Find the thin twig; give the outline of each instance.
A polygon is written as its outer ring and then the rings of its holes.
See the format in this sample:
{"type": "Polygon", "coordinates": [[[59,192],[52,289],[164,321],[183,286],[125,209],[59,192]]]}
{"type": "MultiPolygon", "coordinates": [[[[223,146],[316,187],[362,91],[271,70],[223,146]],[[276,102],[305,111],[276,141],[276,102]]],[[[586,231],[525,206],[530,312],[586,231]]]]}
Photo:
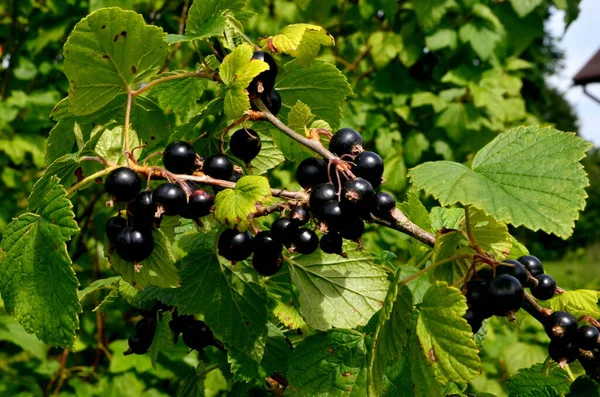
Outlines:
{"type": "Polygon", "coordinates": [[[216,72],[200,71],[190,72],[180,73],[163,77],[152,81],[146,85],[138,89],[130,92],[132,95],[136,96],[141,94],[149,90],[155,86],[164,82],[177,79],[186,78],[190,77],[203,78],[215,81],[222,82],[221,78],[216,72]]]}
{"type": "Polygon", "coordinates": [[[123,138],[125,142],[121,147],[125,147],[125,157],[128,158],[130,153],[130,149],[129,132],[130,117],[132,102],[132,98],[133,94],[131,90],[128,90],[127,95],[127,100],[125,118],[124,133],[123,138]]]}

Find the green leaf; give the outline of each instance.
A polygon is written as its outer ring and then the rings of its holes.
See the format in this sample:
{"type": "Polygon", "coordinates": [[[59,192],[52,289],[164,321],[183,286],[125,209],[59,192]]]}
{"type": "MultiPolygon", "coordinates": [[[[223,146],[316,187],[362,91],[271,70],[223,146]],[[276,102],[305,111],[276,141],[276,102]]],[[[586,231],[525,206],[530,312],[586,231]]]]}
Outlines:
{"type": "Polygon", "coordinates": [[[172,348],[174,344],[174,336],[169,324],[172,319],[171,312],[165,310],[158,322],[152,344],[149,350],[149,354],[153,367],[156,368],[156,362],[158,358],[158,354],[172,348]]]}
{"type": "Polygon", "coordinates": [[[318,54],[321,46],[334,46],[334,39],[325,29],[317,25],[305,24],[293,24],[287,26],[281,30],[279,34],[272,37],[272,45],[280,52],[288,54],[297,59],[297,62],[304,67],[308,66],[318,54]]]}
{"type": "Polygon", "coordinates": [[[116,340],[109,344],[109,350],[112,352],[113,356],[110,361],[109,372],[113,374],[127,371],[133,369],[139,373],[143,373],[152,369],[152,363],[149,355],[141,355],[131,354],[126,356],[122,354],[128,350],[128,344],[127,340],[116,340]]]}
{"type": "Polygon", "coordinates": [[[84,299],[89,294],[104,288],[111,288],[121,280],[121,276],[116,276],[97,280],[92,283],[87,287],[77,292],[79,301],[84,299]]]}
{"type": "Polygon", "coordinates": [[[464,215],[464,210],[461,208],[454,208],[432,207],[430,214],[430,218],[432,227],[432,231],[438,231],[443,228],[450,229],[458,229],[460,220],[464,215]]]}
{"type": "Polygon", "coordinates": [[[409,190],[407,194],[407,199],[399,205],[400,210],[414,223],[420,227],[427,231],[432,231],[432,227],[428,212],[424,205],[420,202],[419,195],[416,190],[409,190]]]}
{"type": "MultiPolygon", "coordinates": [[[[503,260],[511,253],[512,244],[507,226],[503,223],[497,221],[480,210],[474,209],[469,210],[471,230],[476,240],[485,253],[490,253],[496,260],[503,260]]],[[[459,228],[466,231],[466,218],[462,217],[459,228]]],[[[470,253],[473,249],[467,249],[464,253],[470,253]]]]}
{"type": "Polygon", "coordinates": [[[372,256],[367,252],[347,245],[344,250],[349,257],[343,258],[338,255],[331,255],[320,252],[295,257],[289,267],[291,282],[298,292],[300,312],[308,325],[318,330],[326,330],[332,327],[345,328],[353,328],[359,325],[365,325],[374,313],[381,308],[388,289],[388,283],[385,272],[374,264],[372,256]]]}
{"type": "Polygon", "coordinates": [[[456,382],[467,382],[481,373],[481,362],[478,355],[478,349],[473,339],[470,327],[462,316],[464,315],[467,307],[465,298],[457,288],[449,287],[446,283],[436,282],[426,293],[421,304],[421,313],[418,319],[416,330],[421,349],[429,364],[432,368],[436,378],[440,383],[445,384],[451,381],[456,382]]]}
{"type": "Polygon", "coordinates": [[[441,29],[436,31],[431,35],[426,37],[426,46],[432,51],[437,51],[447,47],[453,50],[457,47],[458,36],[455,30],[449,29],[441,29]]]}
{"type": "MultiPolygon", "coordinates": [[[[154,249],[151,255],[142,261],[137,265],[131,262],[126,261],[120,258],[116,252],[107,252],[107,256],[115,271],[119,273],[125,280],[136,288],[143,289],[151,285],[168,288],[178,286],[180,281],[177,269],[175,266],[175,258],[172,249],[172,244],[169,243],[165,235],[165,232],[159,229],[154,229],[152,233],[154,240],[154,249]]],[[[108,242],[105,246],[109,246],[108,242]]]]}
{"type": "Polygon", "coordinates": [[[286,374],[288,369],[288,363],[292,354],[292,349],[284,333],[271,323],[268,323],[268,332],[265,345],[265,349],[263,358],[261,362],[261,366],[266,374],[271,374],[274,372],[281,374],[286,374]]]}
{"type": "MultiPolygon", "coordinates": [[[[330,124],[333,129],[338,129],[342,116],[342,110],[341,105],[347,96],[352,95],[352,91],[344,75],[333,64],[320,60],[315,60],[307,68],[303,68],[297,61],[292,61],[286,64],[278,76],[276,84],[276,88],[280,94],[284,104],[295,104],[300,101],[308,106],[317,118],[325,121],[330,124]]],[[[278,117],[287,122],[290,109],[283,106],[278,117]]]]}
{"type": "MultiPolygon", "coordinates": [[[[274,139],[277,143],[286,159],[295,162],[299,162],[314,155],[312,151],[300,144],[278,130],[273,133],[274,139]]],[[[308,127],[313,120],[315,120],[315,116],[307,105],[298,100],[293,107],[292,107],[288,116],[288,126],[302,136],[308,136],[308,127]]]]}
{"type": "Polygon", "coordinates": [[[0,291],[7,311],[15,315],[20,324],[30,333],[35,333],[40,340],[49,345],[73,346],[76,331],[79,325],[78,318],[81,308],[77,295],[78,284],[65,244],[79,230],[66,191],[58,182],[58,178],[54,177],[48,180],[48,184],[35,184],[31,197],[38,197],[36,201],[30,200],[28,212],[15,219],[6,227],[0,247],[0,291]]]}
{"type": "Polygon", "coordinates": [[[436,126],[445,129],[449,138],[456,142],[461,141],[468,130],[480,130],[480,121],[481,115],[473,105],[468,103],[452,103],[447,106],[437,118],[436,122],[436,126]]]}
{"type": "Polygon", "coordinates": [[[576,20],[579,15],[580,11],[580,0],[554,0],[554,5],[558,8],[565,11],[565,18],[564,16],[566,26],[565,27],[565,31],[575,19],[576,20]]]}
{"type": "MultiPolygon", "coordinates": [[[[436,234],[436,237],[432,260],[435,263],[449,258],[461,252],[459,251],[467,251],[464,253],[472,253],[467,246],[467,241],[463,234],[457,231],[440,234],[436,234]]],[[[450,284],[454,283],[465,276],[469,270],[472,262],[467,259],[459,259],[444,264],[437,267],[433,270],[433,275],[436,280],[444,281],[450,284]]]]}
{"type": "Polygon", "coordinates": [[[203,314],[205,320],[218,337],[226,343],[246,353],[252,352],[256,345],[264,345],[263,337],[267,332],[267,302],[265,290],[259,285],[256,272],[240,264],[233,267],[220,263],[213,250],[216,233],[212,232],[208,234],[188,234],[181,237],[178,245],[189,254],[181,260],[183,268],[181,272],[182,286],[176,290],[175,298],[180,314],[203,314]]]}
{"type": "Polygon", "coordinates": [[[242,21],[247,19],[253,14],[245,10],[247,0],[204,0],[202,1],[195,1],[189,9],[186,27],[185,36],[175,35],[170,35],[169,42],[197,40],[217,36],[222,36],[227,24],[232,22],[236,19],[242,21]]]}
{"type": "Polygon", "coordinates": [[[548,301],[550,308],[554,311],[567,311],[577,318],[586,315],[594,317],[600,317],[600,311],[598,307],[598,300],[600,296],[599,292],[592,290],[577,290],[575,291],[565,291],[561,294],[555,295],[552,299],[548,301]]]}
{"type": "MultiPolygon", "coordinates": [[[[124,137],[124,126],[117,126],[112,129],[106,129],[101,135],[97,142],[95,149],[96,153],[101,157],[109,161],[119,165],[127,165],[128,161],[125,157],[123,149],[124,137]]],[[[135,130],[129,128],[129,140],[131,148],[140,146],[141,143],[135,130]]],[[[139,158],[142,150],[136,150],[134,153],[135,159],[139,158]]]]}
{"type": "Polygon", "coordinates": [[[571,385],[569,392],[567,393],[565,397],[600,397],[600,388],[598,382],[586,375],[582,375],[577,378],[571,385]]]}
{"type": "Polygon", "coordinates": [[[519,127],[500,135],[479,151],[473,160],[471,169],[461,164],[446,161],[430,162],[419,165],[410,171],[409,176],[415,186],[434,196],[445,206],[459,202],[465,205],[473,205],[500,221],[518,226],[522,225],[535,231],[540,229],[563,238],[570,236],[579,211],[584,207],[586,194],[584,189],[588,184],[588,179],[579,161],[591,144],[573,134],[561,132],[550,128],[528,127],[519,127]],[[532,156],[537,161],[531,162],[532,156]]]}
{"type": "Polygon", "coordinates": [[[347,329],[334,329],[326,332],[310,336],[296,346],[291,359],[288,373],[289,387],[291,391],[290,395],[303,396],[329,396],[333,395],[357,397],[366,395],[367,371],[367,353],[365,344],[364,335],[359,332],[347,329]]]}
{"type": "Polygon", "coordinates": [[[45,360],[49,349],[45,344],[38,340],[35,336],[28,333],[13,319],[6,315],[0,316],[0,341],[7,341],[20,347],[25,351],[29,352],[35,357],[41,360],[45,360]]]}
{"type": "Polygon", "coordinates": [[[116,8],[107,8],[96,11],[85,18],[75,26],[64,47],[64,71],[71,84],[69,97],[71,102],[71,113],[78,115],[92,114],[105,106],[120,94],[124,94],[135,85],[156,74],[168,56],[167,43],[164,39],[162,29],[146,24],[141,14],[116,8]]]}
{"type": "MultiPolygon", "coordinates": [[[[184,121],[188,119],[196,104],[207,85],[207,80],[196,77],[185,77],[166,81],[153,87],[150,93],[164,109],[169,109],[184,121]]],[[[157,75],[155,79],[185,73],[185,71],[174,71],[157,75]]]]}
{"type": "Polygon", "coordinates": [[[418,22],[427,30],[429,30],[438,25],[441,20],[449,8],[452,8],[458,6],[454,0],[420,0],[413,3],[414,10],[416,14],[418,22]]]}
{"type": "Polygon", "coordinates": [[[268,181],[265,177],[259,176],[243,176],[236,184],[235,189],[227,189],[218,193],[215,199],[215,216],[220,222],[232,227],[236,227],[240,231],[245,231],[249,226],[249,216],[257,212],[256,203],[265,203],[271,194],[268,181]]]}
{"type": "MultiPolygon", "coordinates": [[[[491,58],[494,52],[495,47],[502,40],[502,31],[501,26],[494,26],[494,25],[478,19],[475,19],[463,25],[459,30],[459,38],[464,43],[469,43],[477,55],[483,60],[487,60],[491,58]]],[[[490,9],[480,4],[476,4],[476,8],[489,10],[490,9]]]]}
{"type": "Polygon", "coordinates": [[[557,365],[552,363],[550,368],[545,368],[544,364],[538,363],[529,368],[525,368],[519,369],[518,373],[510,378],[507,383],[509,395],[511,397],[517,397],[534,390],[542,390],[546,385],[554,388],[561,393],[565,393],[569,391],[571,380],[568,373],[557,365]]]}
{"type": "MultiPolygon", "coordinates": [[[[247,169],[249,175],[261,175],[274,168],[285,161],[285,158],[272,136],[271,133],[276,134],[282,134],[277,131],[269,130],[267,123],[262,123],[257,125],[253,125],[253,129],[257,132],[261,140],[261,149],[259,153],[250,163],[249,167],[247,169]]],[[[298,148],[299,144],[295,146],[298,148]]]]}

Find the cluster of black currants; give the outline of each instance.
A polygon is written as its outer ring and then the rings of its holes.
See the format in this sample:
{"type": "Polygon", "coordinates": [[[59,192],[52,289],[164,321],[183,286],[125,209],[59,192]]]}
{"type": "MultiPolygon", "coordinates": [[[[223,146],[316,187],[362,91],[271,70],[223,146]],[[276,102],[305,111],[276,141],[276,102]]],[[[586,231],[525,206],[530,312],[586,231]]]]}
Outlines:
{"type": "Polygon", "coordinates": [[[553,297],[557,289],[556,281],[550,276],[544,273],[543,265],[539,259],[528,254],[515,260],[506,260],[498,265],[494,272],[489,266],[476,273],[466,285],[466,296],[468,308],[464,317],[472,328],[473,333],[477,332],[482,324],[483,320],[493,316],[511,316],[524,305],[524,288],[529,287],[532,295],[539,300],[547,300],[553,297]]]}
{"type": "Polygon", "coordinates": [[[591,362],[590,358],[598,355],[600,347],[600,330],[594,325],[585,324],[579,327],[577,319],[571,314],[565,311],[557,311],[552,313],[548,316],[541,319],[547,334],[550,338],[550,342],[548,348],[549,356],[558,363],[563,364],[569,363],[579,358],[584,367],[591,362]]]}

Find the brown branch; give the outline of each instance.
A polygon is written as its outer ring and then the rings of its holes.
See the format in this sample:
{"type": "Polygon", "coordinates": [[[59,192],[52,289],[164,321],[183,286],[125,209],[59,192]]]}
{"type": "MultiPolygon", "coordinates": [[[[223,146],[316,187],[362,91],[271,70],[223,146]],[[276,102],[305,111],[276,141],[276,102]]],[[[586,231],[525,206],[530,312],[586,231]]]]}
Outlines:
{"type": "Polygon", "coordinates": [[[435,245],[435,236],[421,228],[412,222],[397,208],[392,210],[388,219],[379,218],[374,216],[371,217],[376,223],[399,231],[412,237],[432,247],[435,245]]]}

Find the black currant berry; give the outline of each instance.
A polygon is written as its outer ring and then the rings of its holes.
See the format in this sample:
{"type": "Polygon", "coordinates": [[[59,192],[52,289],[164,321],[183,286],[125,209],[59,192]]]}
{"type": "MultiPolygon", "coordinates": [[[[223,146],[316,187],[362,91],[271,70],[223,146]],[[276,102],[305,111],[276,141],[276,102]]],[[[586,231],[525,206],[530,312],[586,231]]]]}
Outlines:
{"type": "Polygon", "coordinates": [[[380,186],[384,170],[384,163],[382,159],[377,153],[366,151],[358,154],[353,161],[354,164],[351,171],[358,177],[364,178],[370,182],[375,189],[380,186]]]}
{"type": "Polygon", "coordinates": [[[145,354],[149,349],[152,343],[153,339],[153,334],[151,338],[146,334],[138,332],[133,332],[135,333],[131,334],[128,340],[128,343],[131,353],[139,355],[145,354]]]}
{"type": "Polygon", "coordinates": [[[271,235],[274,240],[279,242],[286,246],[286,247],[290,247],[293,241],[297,228],[292,221],[286,218],[280,218],[272,223],[271,228],[271,235]]]}
{"type": "Polygon", "coordinates": [[[311,192],[309,202],[311,211],[318,216],[320,215],[325,204],[333,200],[337,200],[337,191],[333,184],[327,183],[323,183],[314,187],[311,192]]]}
{"type": "Polygon", "coordinates": [[[140,190],[142,182],[140,178],[136,172],[130,168],[126,167],[119,167],[108,174],[105,183],[105,190],[118,202],[127,202],[133,200],[140,190]]]}
{"type": "Polygon", "coordinates": [[[141,320],[137,322],[136,327],[136,332],[144,334],[150,334],[154,335],[156,328],[157,324],[157,320],[155,315],[150,315],[150,316],[142,318],[141,320]]]}
{"type": "Polygon", "coordinates": [[[554,295],[556,291],[557,287],[556,281],[549,275],[545,274],[541,274],[535,277],[538,281],[538,285],[530,288],[531,294],[537,299],[542,300],[546,300],[551,299],[554,295]]]}
{"type": "Polygon", "coordinates": [[[508,274],[516,278],[521,284],[524,288],[527,284],[527,272],[524,266],[519,262],[515,260],[505,260],[500,264],[496,268],[496,275],[508,274]],[[507,263],[509,265],[504,265],[503,263],[507,263]]]}
{"type": "Polygon", "coordinates": [[[343,240],[340,234],[336,232],[329,232],[321,237],[320,242],[320,247],[323,252],[330,254],[340,254],[344,251],[342,251],[343,240]]]}
{"type": "Polygon", "coordinates": [[[465,318],[471,327],[473,333],[477,333],[481,326],[484,319],[480,316],[478,312],[477,312],[471,308],[468,308],[463,318],[465,318]]]}
{"type": "Polygon", "coordinates": [[[315,232],[309,229],[305,228],[299,228],[296,232],[293,240],[293,244],[296,252],[306,255],[313,253],[318,248],[319,244],[319,239],[315,232]]]}
{"type": "Polygon", "coordinates": [[[362,178],[357,178],[347,181],[345,184],[341,194],[341,203],[345,211],[353,212],[358,215],[368,214],[368,212],[372,207],[373,200],[375,195],[372,185],[366,180],[362,178]]]}
{"type": "Polygon", "coordinates": [[[127,221],[124,217],[116,216],[108,219],[105,227],[105,231],[109,241],[115,242],[117,238],[120,233],[127,225],[127,221]]]}
{"type": "Polygon", "coordinates": [[[487,283],[487,287],[485,295],[485,300],[490,306],[492,313],[497,316],[504,316],[511,312],[516,312],[521,308],[524,298],[524,292],[523,287],[519,281],[514,277],[508,274],[504,274],[493,278],[487,283]]]}
{"type": "Polygon", "coordinates": [[[152,234],[150,231],[136,229],[132,227],[125,227],[118,236],[115,245],[116,251],[123,260],[131,262],[140,262],[150,256],[154,248],[154,242],[152,234]]]}
{"type": "Polygon", "coordinates": [[[329,231],[335,231],[339,230],[343,227],[346,220],[340,202],[336,201],[328,201],[322,208],[320,212],[319,219],[327,225],[329,231]]]}
{"type": "Polygon", "coordinates": [[[175,342],[177,342],[179,335],[186,329],[196,321],[192,315],[179,315],[178,316],[176,312],[175,315],[171,321],[169,322],[169,326],[173,333],[174,334],[175,342]]]}
{"type": "Polygon", "coordinates": [[[537,257],[528,255],[518,258],[518,261],[522,263],[532,276],[536,277],[537,275],[544,274],[544,270],[543,266],[541,262],[537,257]]]}
{"type": "Polygon", "coordinates": [[[381,22],[383,22],[385,18],[385,12],[381,9],[376,12],[376,18],[381,22]]]}
{"type": "Polygon", "coordinates": [[[575,344],[569,341],[565,341],[558,339],[551,339],[548,348],[548,352],[551,359],[558,363],[569,363],[574,361],[578,356],[579,350],[575,344]]]}
{"type": "Polygon", "coordinates": [[[354,216],[345,220],[344,224],[340,231],[341,236],[345,239],[355,241],[359,239],[362,235],[364,231],[364,222],[359,218],[354,216]]]}
{"type": "Polygon", "coordinates": [[[386,219],[390,217],[390,213],[396,206],[396,202],[394,198],[391,194],[383,192],[375,194],[373,201],[373,207],[372,212],[375,216],[386,219]]]}
{"type": "Polygon", "coordinates": [[[229,180],[233,175],[233,164],[229,157],[225,155],[217,154],[209,156],[204,160],[203,167],[203,172],[213,178],[218,179],[225,180],[229,180]]]}
{"type": "Polygon", "coordinates": [[[160,204],[164,210],[164,214],[169,216],[178,215],[187,203],[186,193],[184,191],[179,185],[171,183],[165,183],[156,188],[153,194],[153,199],[156,204],[160,204]]]}
{"type": "Polygon", "coordinates": [[[277,256],[273,257],[269,255],[265,255],[260,253],[255,253],[252,259],[252,264],[255,270],[260,274],[264,276],[271,276],[277,273],[281,269],[283,261],[281,254],[277,256]]]}
{"type": "Polygon", "coordinates": [[[584,325],[578,329],[576,343],[578,347],[584,350],[593,350],[599,347],[600,343],[599,344],[600,332],[595,326],[588,325],[584,325]]]}
{"type": "Polygon", "coordinates": [[[363,140],[362,136],[356,131],[350,128],[342,128],[335,133],[331,139],[329,143],[329,150],[335,154],[340,157],[347,154],[356,154],[362,150],[363,140]]]}
{"type": "Polygon", "coordinates": [[[280,256],[283,246],[281,242],[276,240],[272,235],[271,231],[261,231],[254,237],[253,242],[253,252],[255,256],[258,255],[268,258],[272,258],[274,259],[280,256]]]}
{"type": "Polygon", "coordinates": [[[483,319],[491,317],[493,314],[491,311],[490,305],[485,301],[487,286],[487,281],[485,280],[472,279],[467,283],[465,296],[467,300],[467,304],[477,313],[477,315],[483,319]]]}
{"type": "Polygon", "coordinates": [[[298,206],[291,209],[289,217],[293,224],[298,227],[306,225],[310,219],[310,212],[306,207],[302,206],[298,206]]]}
{"type": "Polygon", "coordinates": [[[220,255],[231,261],[241,261],[247,259],[252,254],[253,248],[253,238],[249,231],[239,232],[234,229],[226,229],[220,236],[218,242],[218,250],[220,255]]]}
{"type": "Polygon", "coordinates": [[[252,80],[247,89],[249,93],[254,94],[258,93],[259,94],[268,93],[272,91],[274,87],[278,69],[273,57],[267,53],[262,51],[257,51],[252,55],[252,60],[260,60],[265,62],[269,65],[269,69],[262,72],[252,80]]]}
{"type": "Polygon", "coordinates": [[[564,311],[555,311],[544,320],[544,327],[547,334],[551,339],[561,339],[570,341],[574,339],[577,333],[578,327],[575,317],[569,313],[564,311]]]}
{"type": "Polygon", "coordinates": [[[259,154],[261,147],[261,141],[259,136],[254,130],[242,128],[242,129],[235,131],[229,142],[230,149],[233,155],[247,163],[248,163],[259,154]]]}
{"type": "Polygon", "coordinates": [[[183,141],[176,141],[170,143],[165,149],[163,153],[163,164],[168,171],[178,174],[191,174],[195,167],[196,153],[191,144],[183,141]]]}
{"type": "Polygon", "coordinates": [[[299,184],[305,189],[311,188],[328,181],[327,172],[327,168],[328,164],[326,160],[318,158],[307,158],[298,165],[296,172],[296,178],[299,184]]]}
{"type": "Polygon", "coordinates": [[[131,201],[128,208],[135,220],[143,222],[147,219],[147,224],[151,225],[157,211],[157,205],[153,198],[153,190],[146,190],[137,194],[134,200],[131,201]]]}
{"type": "Polygon", "coordinates": [[[182,337],[184,342],[189,348],[197,350],[202,350],[206,347],[212,344],[214,340],[213,333],[210,329],[207,324],[202,321],[193,321],[188,327],[184,329],[182,333],[182,337]]]}
{"type": "Polygon", "coordinates": [[[204,190],[200,189],[193,192],[190,196],[186,205],[180,210],[180,214],[183,218],[190,219],[197,219],[204,216],[209,215],[214,204],[214,198],[212,194],[204,190]]]}
{"type": "Polygon", "coordinates": [[[277,115],[281,109],[282,103],[281,97],[277,90],[273,89],[270,93],[262,98],[263,102],[267,108],[273,115],[277,115]]]}

